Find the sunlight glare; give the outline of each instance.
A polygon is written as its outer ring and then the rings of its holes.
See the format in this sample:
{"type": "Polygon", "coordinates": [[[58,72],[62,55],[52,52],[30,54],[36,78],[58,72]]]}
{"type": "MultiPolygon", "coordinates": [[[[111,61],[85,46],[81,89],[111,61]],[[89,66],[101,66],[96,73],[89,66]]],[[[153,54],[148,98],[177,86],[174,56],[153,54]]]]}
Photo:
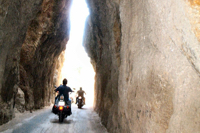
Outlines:
{"type": "Polygon", "coordinates": [[[90,62],[90,59],[82,46],[83,34],[85,23],[86,18],[89,14],[89,11],[87,5],[84,0],[73,0],[73,1],[70,14],[71,28],[70,35],[70,39],[68,43],[67,44],[65,54],[65,60],[64,65],[62,69],[62,79],[67,77],[68,81],[68,86],[76,89],[77,92],[81,86],[86,93],[85,98],[86,96],[86,104],[92,105],[93,104],[94,94],[94,77],[95,73],[93,68],[90,62]]]}

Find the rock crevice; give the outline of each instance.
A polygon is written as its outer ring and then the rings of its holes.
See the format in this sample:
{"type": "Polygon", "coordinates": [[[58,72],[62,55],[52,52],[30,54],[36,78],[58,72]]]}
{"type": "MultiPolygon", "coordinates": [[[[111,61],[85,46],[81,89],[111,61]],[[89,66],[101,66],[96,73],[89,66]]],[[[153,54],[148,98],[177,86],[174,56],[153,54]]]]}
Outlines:
{"type": "MultiPolygon", "coordinates": [[[[200,104],[199,50],[199,0],[170,0],[166,1],[156,0],[87,0],[90,12],[90,16],[87,19],[84,38],[84,46],[90,58],[96,74],[95,79],[95,100],[94,107],[100,116],[103,124],[106,126],[109,132],[200,132],[200,119],[199,112],[200,104]]],[[[53,98],[53,85],[58,85],[56,81],[59,80],[60,69],[64,60],[63,53],[66,44],[69,38],[69,8],[71,4],[71,0],[63,0],[59,1],[53,0],[21,0],[14,2],[10,0],[2,0],[0,7],[0,109],[0,124],[7,122],[13,118],[14,106],[20,111],[38,109],[50,104],[53,98]]]]}

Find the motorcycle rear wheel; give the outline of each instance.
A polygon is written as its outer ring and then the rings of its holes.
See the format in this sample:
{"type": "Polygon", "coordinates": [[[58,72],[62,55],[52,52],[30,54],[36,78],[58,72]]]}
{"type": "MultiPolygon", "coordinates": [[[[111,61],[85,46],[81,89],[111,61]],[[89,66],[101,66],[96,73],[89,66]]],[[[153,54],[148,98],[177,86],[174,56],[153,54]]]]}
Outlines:
{"type": "Polygon", "coordinates": [[[63,122],[63,116],[61,112],[59,115],[59,122],[63,122]]]}
{"type": "Polygon", "coordinates": [[[83,106],[80,104],[78,104],[78,108],[81,108],[83,106]]]}

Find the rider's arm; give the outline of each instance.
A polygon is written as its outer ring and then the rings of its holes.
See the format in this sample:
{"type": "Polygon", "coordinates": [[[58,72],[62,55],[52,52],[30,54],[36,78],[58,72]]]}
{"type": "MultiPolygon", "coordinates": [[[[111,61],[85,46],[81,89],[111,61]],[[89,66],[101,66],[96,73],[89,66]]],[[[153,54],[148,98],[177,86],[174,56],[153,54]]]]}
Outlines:
{"type": "Polygon", "coordinates": [[[55,92],[59,91],[59,87],[54,90],[55,92]]]}
{"type": "Polygon", "coordinates": [[[61,85],[54,90],[55,92],[60,91],[60,89],[62,86],[61,85]]]}
{"type": "Polygon", "coordinates": [[[71,87],[70,89],[69,87],[70,91],[68,92],[75,92],[73,91],[72,91],[71,87]]]}

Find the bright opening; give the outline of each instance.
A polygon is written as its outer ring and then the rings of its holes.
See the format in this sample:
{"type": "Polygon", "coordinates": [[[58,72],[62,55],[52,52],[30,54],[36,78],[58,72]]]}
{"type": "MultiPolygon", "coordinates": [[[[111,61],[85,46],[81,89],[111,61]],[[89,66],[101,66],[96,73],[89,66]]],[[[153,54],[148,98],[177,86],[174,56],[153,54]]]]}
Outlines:
{"type": "MultiPolygon", "coordinates": [[[[93,105],[94,95],[94,77],[95,73],[93,68],[90,62],[90,59],[85,51],[83,45],[82,47],[83,34],[84,30],[85,22],[86,19],[89,14],[89,11],[87,5],[84,0],[73,0],[73,1],[70,14],[71,28],[70,35],[70,39],[66,47],[65,56],[65,60],[64,65],[62,69],[62,79],[67,77],[68,81],[68,85],[73,89],[74,87],[76,90],[75,92],[80,89],[81,86],[86,93],[85,97],[87,106],[88,105],[93,105]]],[[[75,93],[70,95],[70,98],[72,95],[75,99],[75,93]]]]}

